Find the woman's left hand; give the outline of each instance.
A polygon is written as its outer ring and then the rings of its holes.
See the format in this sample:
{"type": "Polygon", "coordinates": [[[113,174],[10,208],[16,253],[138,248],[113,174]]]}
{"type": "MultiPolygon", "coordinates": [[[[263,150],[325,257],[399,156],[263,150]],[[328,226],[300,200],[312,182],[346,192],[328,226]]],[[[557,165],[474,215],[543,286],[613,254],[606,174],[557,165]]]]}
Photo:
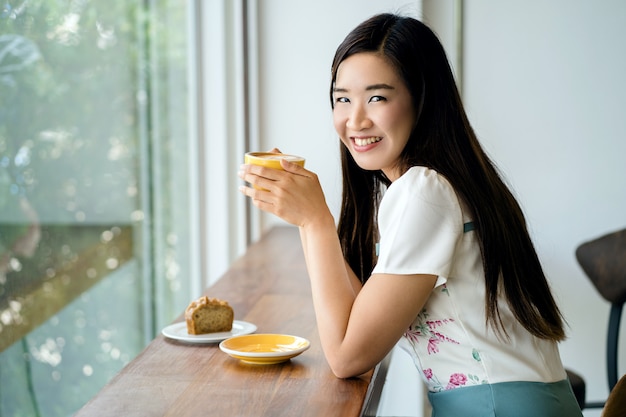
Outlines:
{"type": "Polygon", "coordinates": [[[254,205],[260,209],[273,214],[294,225],[301,227],[328,220],[327,216],[331,216],[317,175],[296,164],[290,162],[283,159],[281,162],[282,170],[247,164],[241,166],[238,174],[241,179],[260,188],[258,189],[243,185],[239,187],[240,192],[251,198],[254,205]]]}

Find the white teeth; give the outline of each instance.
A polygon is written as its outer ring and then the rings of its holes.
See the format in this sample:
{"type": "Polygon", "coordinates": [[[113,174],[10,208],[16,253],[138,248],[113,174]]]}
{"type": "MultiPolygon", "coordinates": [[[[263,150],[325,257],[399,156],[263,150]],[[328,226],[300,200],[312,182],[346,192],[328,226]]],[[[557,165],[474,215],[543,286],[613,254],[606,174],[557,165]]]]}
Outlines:
{"type": "Polygon", "coordinates": [[[365,146],[374,143],[378,142],[383,139],[380,137],[370,137],[368,138],[355,138],[355,144],[358,146],[365,146]]]}

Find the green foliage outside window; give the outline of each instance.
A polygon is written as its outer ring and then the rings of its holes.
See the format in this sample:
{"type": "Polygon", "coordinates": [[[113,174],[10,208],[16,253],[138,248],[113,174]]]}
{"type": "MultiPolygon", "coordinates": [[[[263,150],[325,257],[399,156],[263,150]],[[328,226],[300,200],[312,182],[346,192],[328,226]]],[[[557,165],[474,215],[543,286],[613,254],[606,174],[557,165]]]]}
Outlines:
{"type": "Polygon", "coordinates": [[[116,0],[7,0],[0,4],[0,416],[67,416],[75,412],[147,344],[163,321],[173,320],[188,299],[186,277],[189,227],[181,201],[189,192],[184,181],[187,163],[187,57],[186,2],[162,0],[151,2],[116,0]]]}

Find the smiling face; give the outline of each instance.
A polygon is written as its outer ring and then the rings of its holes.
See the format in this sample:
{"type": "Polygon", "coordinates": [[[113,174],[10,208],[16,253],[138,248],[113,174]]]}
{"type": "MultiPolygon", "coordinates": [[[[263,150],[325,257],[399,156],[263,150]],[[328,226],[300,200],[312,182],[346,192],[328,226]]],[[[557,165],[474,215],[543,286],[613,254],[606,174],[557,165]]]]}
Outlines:
{"type": "Polygon", "coordinates": [[[382,170],[389,180],[394,181],[402,174],[398,168],[398,160],[408,140],[415,122],[415,113],[410,94],[405,84],[392,66],[380,55],[373,53],[357,53],[347,58],[339,65],[333,91],[333,118],[336,131],[359,167],[366,170],[382,170]]]}

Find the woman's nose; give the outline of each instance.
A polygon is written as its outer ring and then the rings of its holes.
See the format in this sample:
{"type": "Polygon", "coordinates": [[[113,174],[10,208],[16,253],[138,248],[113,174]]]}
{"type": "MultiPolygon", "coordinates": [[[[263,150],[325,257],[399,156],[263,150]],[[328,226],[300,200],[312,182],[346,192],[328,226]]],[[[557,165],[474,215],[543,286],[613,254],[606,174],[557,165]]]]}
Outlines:
{"type": "Polygon", "coordinates": [[[355,105],[352,110],[347,121],[347,127],[352,130],[362,130],[368,128],[372,126],[372,122],[362,106],[355,105]]]}

